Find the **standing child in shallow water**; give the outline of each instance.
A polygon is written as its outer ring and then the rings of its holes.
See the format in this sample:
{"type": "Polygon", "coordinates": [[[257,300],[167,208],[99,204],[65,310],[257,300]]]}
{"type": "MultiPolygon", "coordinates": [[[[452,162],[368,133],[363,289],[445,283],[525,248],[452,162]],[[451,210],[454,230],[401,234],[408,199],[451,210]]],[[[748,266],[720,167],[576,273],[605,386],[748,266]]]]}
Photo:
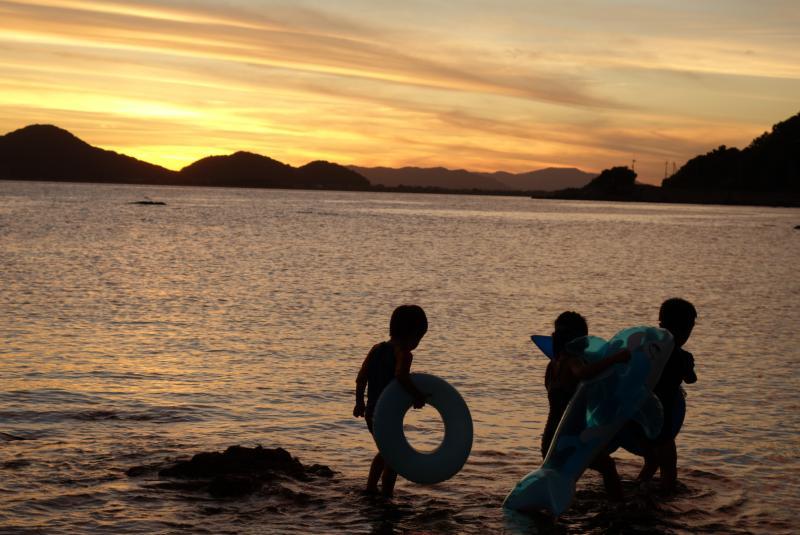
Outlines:
{"type": "Polygon", "coordinates": [[[659,313],[660,326],[670,331],[674,339],[674,349],[665,366],[659,381],[653,390],[661,402],[664,410],[664,421],[661,432],[656,439],[643,441],[645,463],[639,476],[640,481],[650,480],[658,469],[660,470],[662,490],[669,491],[673,490],[677,479],[677,454],[675,438],[683,422],[676,414],[683,402],[681,398],[684,394],[680,383],[692,384],[698,380],[694,370],[694,356],[682,348],[687,341],[694,327],[697,315],[695,307],[688,301],[678,298],[671,298],[662,303],[659,313]]]}
{"type": "MultiPolygon", "coordinates": [[[[356,380],[356,403],[352,413],[356,417],[364,417],[371,434],[373,427],[373,413],[381,393],[395,377],[413,398],[413,407],[419,409],[425,405],[425,395],[416,388],[409,377],[413,356],[411,351],[415,349],[427,331],[428,325],[427,318],[422,308],[416,305],[402,305],[394,310],[390,322],[390,340],[376,345],[370,350],[361,367],[356,380]],[[366,405],[363,396],[367,389],[367,400],[366,405]]],[[[382,491],[384,495],[391,496],[395,485],[397,474],[384,461],[379,452],[373,459],[369,472],[366,491],[377,492],[379,478],[382,483],[382,491]]]]}
{"type": "MultiPolygon", "coordinates": [[[[585,319],[579,313],[568,311],[559,315],[554,324],[553,341],[554,357],[548,364],[545,374],[545,385],[547,390],[549,405],[549,413],[541,444],[541,455],[545,458],[559,423],[580,382],[597,376],[616,363],[627,362],[630,358],[630,351],[624,350],[591,364],[567,351],[566,346],[572,340],[588,335],[588,326],[585,319]]],[[[600,452],[588,467],[601,473],[606,491],[612,500],[622,500],[622,487],[614,459],[606,452],[600,452]]]]}

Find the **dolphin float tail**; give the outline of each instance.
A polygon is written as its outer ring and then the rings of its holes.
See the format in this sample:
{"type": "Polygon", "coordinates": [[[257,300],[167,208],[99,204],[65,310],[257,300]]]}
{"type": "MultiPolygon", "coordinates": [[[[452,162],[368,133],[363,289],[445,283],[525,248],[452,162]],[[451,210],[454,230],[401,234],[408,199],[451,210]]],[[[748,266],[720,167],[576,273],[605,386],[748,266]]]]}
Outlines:
{"type": "Polygon", "coordinates": [[[515,487],[504,500],[503,507],[509,509],[520,511],[546,510],[555,516],[562,514],[567,508],[571,502],[575,491],[575,482],[552,469],[541,468],[526,475],[515,487]]]}

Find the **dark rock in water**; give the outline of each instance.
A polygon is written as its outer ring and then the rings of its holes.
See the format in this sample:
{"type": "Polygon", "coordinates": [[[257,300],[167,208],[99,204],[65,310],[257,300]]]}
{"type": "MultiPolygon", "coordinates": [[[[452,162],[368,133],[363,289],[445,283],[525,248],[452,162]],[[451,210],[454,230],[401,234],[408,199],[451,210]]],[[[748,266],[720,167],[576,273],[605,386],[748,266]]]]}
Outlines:
{"type": "Polygon", "coordinates": [[[255,448],[250,448],[239,446],[230,446],[224,453],[214,452],[205,452],[197,454],[189,461],[179,462],[173,466],[160,470],[158,475],[166,477],[203,478],[221,475],[238,474],[251,474],[258,473],[271,478],[277,473],[282,473],[296,477],[305,475],[305,470],[302,464],[287,451],[281,448],[270,449],[259,446],[255,448]]]}
{"type": "Polygon", "coordinates": [[[161,201],[157,201],[146,200],[142,201],[135,201],[128,204],[145,205],[166,205],[166,203],[161,201]]]}
{"type": "Polygon", "coordinates": [[[132,467],[125,471],[125,474],[130,477],[139,477],[156,472],[160,468],[161,464],[151,464],[139,466],[132,467]]]}
{"type": "Polygon", "coordinates": [[[153,488],[165,490],[184,491],[191,492],[203,492],[208,490],[208,481],[204,480],[196,480],[169,481],[163,481],[155,483],[156,484],[146,485],[150,488],[153,488]]]}
{"type": "Polygon", "coordinates": [[[223,474],[213,478],[209,484],[208,490],[211,495],[218,498],[229,497],[236,497],[250,494],[260,489],[264,482],[255,476],[247,475],[223,474]]]}
{"type": "Polygon", "coordinates": [[[330,468],[324,465],[314,464],[306,468],[306,473],[312,473],[319,476],[328,478],[333,477],[334,473],[330,468]]]}
{"type": "Polygon", "coordinates": [[[125,474],[130,477],[138,477],[143,475],[150,471],[147,466],[135,466],[137,467],[132,467],[125,471],[125,474]]]}
{"type": "MultiPolygon", "coordinates": [[[[298,493],[280,485],[280,480],[310,481],[316,478],[331,478],[335,473],[327,466],[316,464],[306,467],[283,448],[274,448],[231,446],[223,452],[205,452],[194,455],[190,460],[178,462],[158,470],[159,477],[192,480],[187,482],[160,482],[156,487],[177,490],[205,490],[215,497],[235,497],[247,495],[257,491],[267,484],[270,493],[292,498],[294,502],[305,503],[311,498],[303,493],[298,493]]],[[[131,477],[141,476],[156,469],[153,465],[131,467],[125,473],[131,477]]]]}
{"type": "Polygon", "coordinates": [[[0,466],[5,469],[16,469],[25,467],[30,465],[32,462],[25,459],[14,459],[16,460],[4,461],[0,466]]]}
{"type": "Polygon", "coordinates": [[[13,435],[8,433],[2,432],[0,432],[0,440],[7,441],[17,441],[26,440],[26,438],[21,437],[13,435]]]}

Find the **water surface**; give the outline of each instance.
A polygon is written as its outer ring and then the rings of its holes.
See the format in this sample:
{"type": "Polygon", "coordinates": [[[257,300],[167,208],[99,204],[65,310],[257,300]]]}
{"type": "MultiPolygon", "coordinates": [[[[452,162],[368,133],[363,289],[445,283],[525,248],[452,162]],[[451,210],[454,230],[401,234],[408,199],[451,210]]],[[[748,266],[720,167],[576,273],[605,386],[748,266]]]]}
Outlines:
{"type": "MultiPolygon", "coordinates": [[[[799,305],[800,211],[770,208],[568,202],[497,197],[0,182],[0,433],[0,529],[10,532],[353,532],[424,530],[435,533],[640,530],[670,532],[793,532],[800,508],[799,305]],[[575,309],[588,317],[591,333],[608,338],[625,326],[656,323],[660,302],[675,295],[692,300],[699,312],[698,324],[686,347],[695,354],[699,382],[688,387],[688,416],[678,441],[680,492],[669,500],[629,482],[623,506],[607,505],[597,476],[587,473],[572,508],[555,529],[541,520],[506,516],[499,504],[519,478],[539,465],[538,442],[548,413],[542,376],[546,362],[529,341],[529,334],[550,332],[553,318],[564,309],[575,309]],[[386,338],[390,311],[401,302],[419,303],[427,312],[431,328],[415,354],[414,369],[439,374],[459,388],[472,410],[476,433],[472,456],[463,471],[450,481],[427,488],[401,481],[392,503],[369,500],[360,494],[374,447],[362,421],[351,417],[355,374],[371,345],[386,338]],[[299,505],[260,493],[245,499],[217,501],[206,496],[159,488],[155,476],[130,478],[123,473],[129,467],[184,457],[234,444],[284,447],[306,463],[325,463],[338,472],[333,483],[302,489],[316,497],[312,504],[299,505]],[[128,204],[147,196],[167,203],[166,207],[128,204]]],[[[436,443],[438,431],[429,408],[414,416],[409,430],[422,447],[436,443]]],[[[628,482],[635,477],[640,461],[623,453],[620,472],[628,482]]]]}

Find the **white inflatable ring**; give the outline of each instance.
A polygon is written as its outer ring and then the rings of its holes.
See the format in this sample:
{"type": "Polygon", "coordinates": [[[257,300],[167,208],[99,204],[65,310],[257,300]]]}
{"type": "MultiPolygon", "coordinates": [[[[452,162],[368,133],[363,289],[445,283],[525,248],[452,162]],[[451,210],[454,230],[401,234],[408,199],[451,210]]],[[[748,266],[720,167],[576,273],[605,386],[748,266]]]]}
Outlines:
{"type": "Polygon", "coordinates": [[[415,386],[424,393],[429,395],[426,401],[440,413],[444,426],[444,439],[436,449],[429,453],[419,452],[410,445],[404,433],[403,422],[405,415],[412,405],[412,397],[395,379],[381,393],[374,413],[373,436],[383,458],[398,474],[411,481],[423,484],[431,484],[445,481],[460,471],[470,454],[473,437],[472,419],[467,405],[457,390],[443,379],[433,375],[413,372],[410,377],[415,386]]]}

